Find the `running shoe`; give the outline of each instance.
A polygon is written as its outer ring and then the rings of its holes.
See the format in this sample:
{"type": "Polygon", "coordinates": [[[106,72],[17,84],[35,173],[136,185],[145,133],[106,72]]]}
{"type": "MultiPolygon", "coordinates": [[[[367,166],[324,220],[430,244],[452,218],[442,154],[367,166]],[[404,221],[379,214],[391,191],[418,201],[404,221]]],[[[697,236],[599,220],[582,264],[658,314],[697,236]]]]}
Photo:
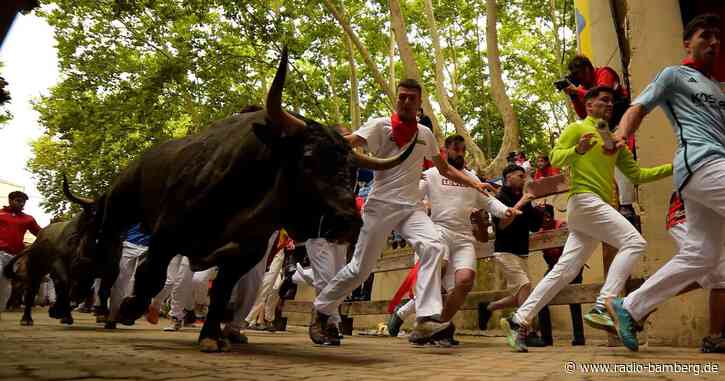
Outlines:
{"type": "Polygon", "coordinates": [[[639,345],[636,334],[636,323],[628,311],[623,307],[623,298],[609,298],[606,303],[607,308],[614,321],[614,325],[617,331],[617,333],[623,344],[632,351],[638,351],[638,347],[639,345]]]}
{"type": "Polygon", "coordinates": [[[528,330],[526,326],[516,323],[512,315],[508,317],[500,319],[500,325],[505,334],[508,345],[517,352],[528,352],[528,348],[526,343],[526,339],[528,335],[528,330]]]}

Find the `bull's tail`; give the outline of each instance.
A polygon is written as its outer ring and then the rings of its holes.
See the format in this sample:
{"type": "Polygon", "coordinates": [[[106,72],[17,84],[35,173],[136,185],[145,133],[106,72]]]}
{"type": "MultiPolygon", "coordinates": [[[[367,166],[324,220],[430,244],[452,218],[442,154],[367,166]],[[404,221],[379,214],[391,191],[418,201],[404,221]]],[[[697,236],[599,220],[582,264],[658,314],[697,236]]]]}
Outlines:
{"type": "Polygon", "coordinates": [[[15,265],[18,260],[22,258],[27,256],[30,250],[25,249],[15,256],[6,264],[2,270],[5,277],[12,280],[17,280],[17,276],[15,272],[15,265]]]}
{"type": "Polygon", "coordinates": [[[71,202],[79,204],[84,207],[92,206],[95,202],[94,200],[77,196],[72,193],[69,187],[68,181],[66,176],[67,175],[63,174],[63,178],[62,189],[65,196],[71,202]]]}

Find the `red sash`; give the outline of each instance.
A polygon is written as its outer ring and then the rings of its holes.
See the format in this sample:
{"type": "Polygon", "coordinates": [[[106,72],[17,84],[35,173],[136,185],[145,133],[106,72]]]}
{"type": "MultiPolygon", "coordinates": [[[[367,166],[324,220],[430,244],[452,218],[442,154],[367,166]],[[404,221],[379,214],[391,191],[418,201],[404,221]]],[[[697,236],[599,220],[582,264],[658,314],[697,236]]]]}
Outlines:
{"type": "Polygon", "coordinates": [[[404,147],[413,137],[418,130],[418,125],[417,121],[407,122],[403,122],[399,117],[397,113],[393,113],[391,117],[391,122],[393,137],[393,139],[398,146],[400,148],[404,147]]]}
{"type": "Polygon", "coordinates": [[[391,300],[388,306],[388,313],[392,314],[396,307],[407,293],[412,299],[413,295],[413,290],[416,282],[418,269],[419,269],[419,262],[416,262],[415,266],[411,268],[408,274],[395,294],[391,300]]]}
{"type": "Polygon", "coordinates": [[[711,73],[707,72],[702,64],[697,62],[691,58],[690,57],[686,57],[686,58],[682,60],[682,65],[690,67],[697,70],[707,77],[708,78],[712,78],[712,77],[711,73]]]}

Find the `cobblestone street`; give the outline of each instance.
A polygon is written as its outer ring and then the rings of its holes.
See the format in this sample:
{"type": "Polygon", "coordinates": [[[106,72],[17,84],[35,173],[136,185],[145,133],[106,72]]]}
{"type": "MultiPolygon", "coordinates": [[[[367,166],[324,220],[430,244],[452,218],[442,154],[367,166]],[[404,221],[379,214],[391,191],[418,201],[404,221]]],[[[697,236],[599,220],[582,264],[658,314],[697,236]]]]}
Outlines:
{"type": "Polygon", "coordinates": [[[70,327],[65,327],[47,317],[47,310],[35,310],[35,327],[19,326],[20,313],[3,313],[0,323],[0,380],[148,380],[284,380],[294,379],[317,380],[474,380],[603,380],[610,379],[685,380],[724,380],[725,355],[702,354],[695,348],[645,347],[638,353],[630,353],[624,348],[607,348],[596,342],[584,347],[571,347],[567,342],[557,342],[555,347],[542,349],[534,348],[527,354],[511,353],[501,337],[460,337],[462,345],[456,348],[411,347],[403,338],[353,336],[345,338],[340,348],[312,346],[303,327],[291,327],[290,331],[274,333],[248,331],[250,344],[235,346],[229,354],[201,354],[195,345],[199,328],[191,328],[178,332],[162,332],[165,320],[155,327],[143,321],[133,327],[122,327],[114,331],[106,331],[87,314],[75,314],[76,323],[70,327]],[[640,371],[626,374],[610,373],[586,373],[581,367],[591,363],[659,365],[665,364],[697,364],[701,367],[699,373],[694,369],[681,373],[640,371]],[[705,373],[714,366],[721,368],[717,373],[705,373]]]}

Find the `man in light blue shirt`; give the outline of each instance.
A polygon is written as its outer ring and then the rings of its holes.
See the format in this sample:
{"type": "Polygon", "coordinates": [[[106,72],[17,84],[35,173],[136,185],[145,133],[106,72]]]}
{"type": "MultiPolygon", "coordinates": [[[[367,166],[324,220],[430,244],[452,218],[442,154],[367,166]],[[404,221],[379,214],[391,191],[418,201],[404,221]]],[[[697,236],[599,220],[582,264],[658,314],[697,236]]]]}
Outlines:
{"type": "Polygon", "coordinates": [[[723,231],[725,224],[725,96],[712,75],[720,50],[720,18],[714,14],[696,16],[686,27],[684,33],[684,46],[688,55],[682,64],[665,68],[634,102],[632,107],[625,113],[615,136],[620,143],[628,136],[636,131],[644,117],[657,106],[662,107],[670,121],[679,145],[673,162],[676,187],[684,200],[689,225],[688,238],[677,254],[651,277],[637,290],[625,298],[612,298],[607,301],[608,310],[614,320],[616,329],[625,346],[634,351],[638,350],[635,326],[661,303],[680,292],[687,286],[708,276],[717,268],[725,238],[723,231]]]}

